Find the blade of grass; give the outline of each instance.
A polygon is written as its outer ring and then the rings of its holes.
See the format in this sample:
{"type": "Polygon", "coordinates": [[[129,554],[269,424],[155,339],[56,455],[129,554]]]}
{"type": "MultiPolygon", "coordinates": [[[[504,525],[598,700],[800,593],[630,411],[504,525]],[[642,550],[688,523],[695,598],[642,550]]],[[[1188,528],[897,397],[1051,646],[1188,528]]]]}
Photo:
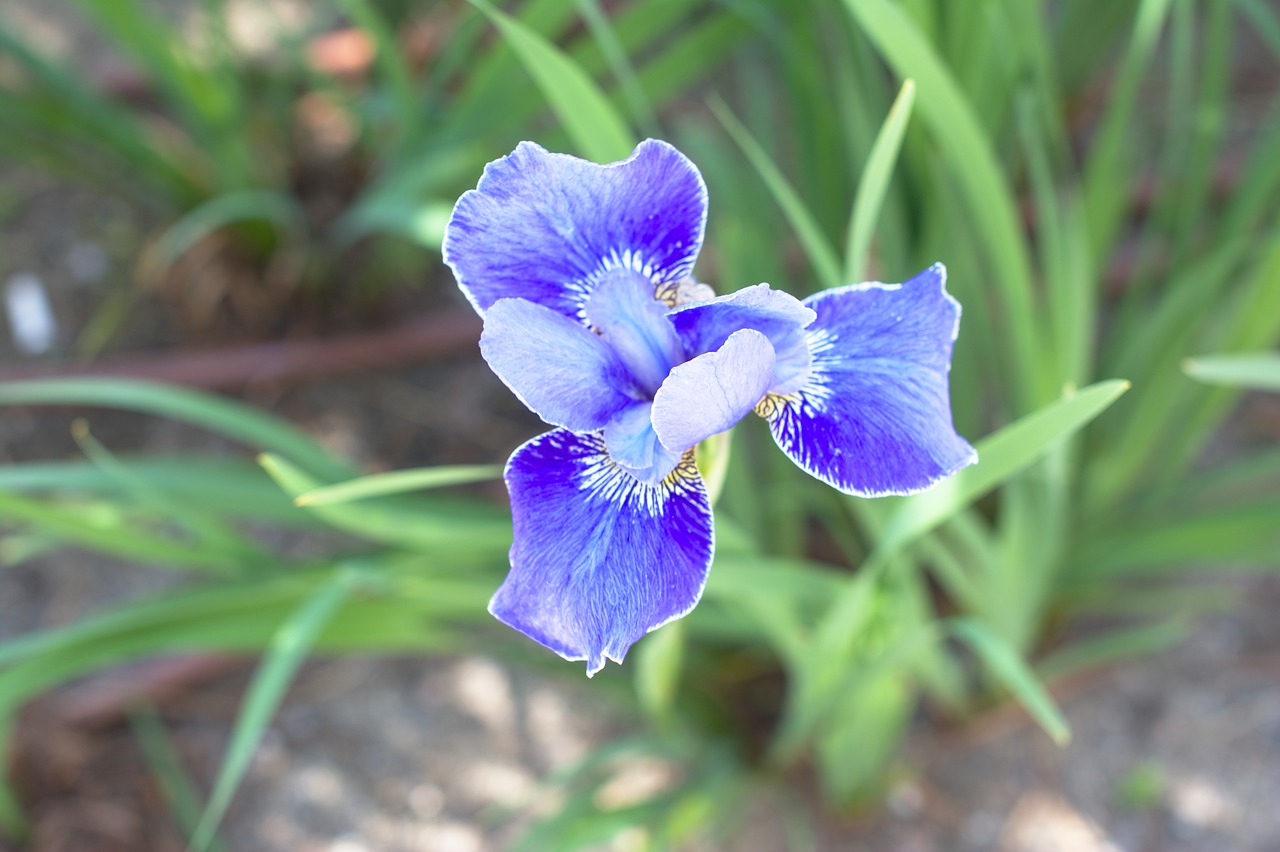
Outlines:
{"type": "Polygon", "coordinates": [[[676,621],[646,636],[636,649],[636,667],[634,671],[634,680],[637,697],[641,706],[650,718],[660,723],[670,722],[684,664],[687,626],[685,621],[676,621]]]}
{"type": "Polygon", "coordinates": [[[920,535],[932,529],[1040,458],[1056,444],[1082,428],[1104,411],[1131,386],[1125,380],[1111,380],[1097,383],[1046,406],[976,443],[979,463],[963,470],[926,492],[901,500],[868,562],[877,564],[920,535]]]}
{"type": "Polygon", "coordinates": [[[1280,391],[1280,353],[1269,352],[1203,356],[1183,361],[1183,371],[1190,377],[1206,383],[1259,390],[1280,391]]]}
{"type": "Polygon", "coordinates": [[[323,585],[293,611],[273,636],[264,658],[249,685],[210,798],[192,836],[188,849],[194,852],[206,851],[267,727],[283,699],[288,687],[321,631],[343,604],[356,583],[356,576],[341,570],[327,584],[323,585]]]}
{"type": "Polygon", "coordinates": [[[1280,58],[1280,16],[1262,0],[1234,0],[1234,4],[1238,7],[1256,34],[1264,41],[1274,58],[1280,58]]]}
{"type": "Polygon", "coordinates": [[[970,216],[993,267],[992,295],[998,303],[1010,345],[1004,362],[1008,367],[1017,402],[1015,410],[1028,411],[1057,392],[1045,370],[1040,319],[1035,311],[1032,286],[1032,267],[1013,196],[991,142],[946,64],[903,10],[886,0],[844,0],[844,7],[901,77],[914,79],[918,87],[917,106],[964,194],[970,216]]]}
{"type": "Polygon", "coordinates": [[[1153,55],[1172,0],[1142,0],[1128,46],[1111,92],[1110,99],[1085,167],[1084,188],[1084,205],[1089,226],[1088,243],[1094,253],[1096,267],[1110,255],[1128,201],[1132,170],[1126,159],[1128,141],[1132,138],[1131,127],[1141,83],[1153,55]]]}
{"type": "MultiPolygon", "coordinates": [[[[509,517],[497,511],[481,511],[488,507],[455,505],[447,512],[443,506],[432,506],[412,501],[396,501],[385,499],[375,504],[308,505],[304,508],[332,526],[370,540],[432,553],[438,556],[446,553],[455,559],[466,558],[486,562],[503,554],[509,546],[511,534],[509,517]]],[[[324,484],[278,456],[265,454],[259,458],[260,464],[285,492],[293,497],[316,490],[324,484]]]]}
{"type": "Polygon", "coordinates": [[[1037,668],[1047,681],[1087,669],[1093,669],[1122,660],[1149,657],[1182,641],[1191,632],[1181,619],[1174,618],[1111,631],[1099,636],[1076,642],[1044,659],[1037,668]]]}
{"type": "Polygon", "coordinates": [[[658,122],[652,106],[638,78],[627,54],[598,0],[575,0],[581,16],[605,57],[622,96],[630,111],[633,123],[647,136],[658,136],[658,122]]]}
{"type": "Polygon", "coordinates": [[[156,415],[193,424],[241,442],[251,447],[276,452],[315,473],[333,479],[350,479],[355,473],[335,459],[308,435],[283,420],[227,399],[178,387],[149,382],[121,379],[79,379],[69,378],[0,383],[0,405],[36,404],[47,405],[84,405],[123,409],[156,415]]]}
{"type": "MultiPolygon", "coordinates": [[[[130,727],[149,768],[176,821],[186,837],[191,838],[200,816],[200,798],[192,779],[182,766],[182,762],[154,708],[148,704],[135,709],[129,716],[130,727]]],[[[225,846],[214,836],[206,846],[209,852],[223,852],[225,846]]]]}
{"type": "Polygon", "coordinates": [[[732,112],[726,103],[718,97],[713,97],[707,101],[712,111],[764,181],[796,234],[814,272],[822,283],[823,289],[841,286],[841,268],[837,256],[810,212],[765,151],[732,112]]]}
{"type": "Polygon", "coordinates": [[[1053,699],[1033,672],[1013,649],[981,623],[973,619],[964,618],[948,621],[949,633],[969,646],[983,663],[986,668],[1023,706],[1031,716],[1059,747],[1067,745],[1071,737],[1069,726],[1053,699]]]}
{"type": "MultiPolygon", "coordinates": [[[[187,504],[198,503],[207,512],[234,517],[311,526],[314,522],[310,515],[297,509],[258,466],[240,459],[192,457],[177,458],[157,457],[130,458],[119,462],[128,468],[128,477],[145,483],[146,488],[172,496],[173,500],[187,504]]],[[[113,496],[122,495],[125,490],[119,478],[111,476],[91,462],[63,461],[22,463],[0,467],[0,490],[16,492],[50,492],[113,496]]]]}
{"type": "Polygon", "coordinates": [[[221,554],[229,564],[238,564],[248,568],[269,564],[269,556],[264,550],[223,524],[215,517],[200,510],[198,501],[186,502],[156,489],[144,479],[134,476],[127,465],[123,464],[91,435],[88,425],[83,419],[73,422],[72,433],[78,445],[88,458],[121,486],[121,491],[127,494],[151,511],[172,518],[183,526],[195,537],[200,548],[214,554],[221,554]]]}
{"type": "Polygon", "coordinates": [[[397,471],[367,476],[350,481],[327,486],[298,494],[293,500],[299,506],[336,504],[411,491],[432,489],[491,480],[501,477],[503,470],[501,466],[440,466],[397,471]]]}
{"type": "Polygon", "coordinates": [[[635,138],[610,102],[586,73],[554,45],[516,20],[502,13],[486,0],[469,0],[490,19],[516,54],[556,114],[565,130],[583,155],[599,163],[607,163],[627,158],[635,144],[635,138]]]}
{"type": "Polygon", "coordinates": [[[155,534],[140,523],[136,523],[118,506],[94,507],[71,507],[38,501],[0,492],[0,518],[31,525],[42,532],[84,547],[125,559],[137,560],[161,567],[204,570],[229,575],[239,574],[241,568],[226,553],[214,552],[194,542],[183,542],[155,534]]]}
{"type": "Polygon", "coordinates": [[[867,256],[885,196],[901,147],[902,140],[911,115],[915,97],[914,80],[906,79],[876,137],[860,178],[849,223],[844,266],[844,283],[860,282],[866,266],[867,256]]]}
{"type": "Polygon", "coordinates": [[[372,36],[376,50],[374,61],[379,77],[390,93],[398,124],[396,129],[402,137],[391,145],[412,145],[412,132],[421,125],[418,115],[420,109],[419,94],[415,89],[411,70],[400,49],[399,43],[384,17],[375,6],[366,0],[336,0],[338,7],[359,27],[372,36]]]}
{"type": "Polygon", "coordinates": [[[197,206],[164,231],[149,248],[148,260],[157,272],[165,270],[200,241],[217,231],[237,223],[251,221],[269,222],[284,232],[299,227],[304,218],[297,202],[284,192],[261,190],[245,190],[216,196],[197,206]]]}

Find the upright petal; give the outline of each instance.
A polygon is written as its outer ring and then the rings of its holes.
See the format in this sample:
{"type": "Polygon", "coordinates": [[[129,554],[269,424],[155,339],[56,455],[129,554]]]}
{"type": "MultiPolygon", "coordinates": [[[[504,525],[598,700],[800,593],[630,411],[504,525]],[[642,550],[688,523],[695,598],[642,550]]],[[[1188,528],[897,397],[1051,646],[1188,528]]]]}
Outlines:
{"type": "Polygon", "coordinates": [[[647,139],[624,161],[602,166],[567,155],[550,153],[532,142],[522,142],[513,153],[488,165],[478,187],[460,197],[446,230],[442,252],[465,294],[481,314],[501,298],[521,298],[543,304],[567,316],[577,317],[599,277],[609,269],[626,268],[644,275],[656,285],[679,279],[690,273],[703,239],[707,205],[706,188],[696,167],[669,143],[647,139]]]}
{"type": "Polygon", "coordinates": [[[546,307],[520,299],[504,299],[495,303],[486,315],[480,344],[482,355],[494,371],[525,405],[549,423],[576,431],[593,431],[603,428],[613,416],[635,401],[629,393],[635,387],[632,378],[608,345],[585,326],[546,307]]]}
{"type": "Polygon", "coordinates": [[[602,434],[608,455],[628,473],[645,484],[659,485],[681,462],[685,448],[675,451],[667,449],[660,441],[653,426],[651,416],[653,403],[646,400],[634,403],[614,417],[605,427],[602,434]]]}
{"type": "Polygon", "coordinates": [[[807,378],[811,361],[804,330],[814,319],[814,312],[788,293],[771,289],[768,284],[759,284],[727,295],[678,308],[669,315],[689,356],[718,350],[732,333],[742,329],[753,329],[768,336],[776,354],[775,376],[768,387],[771,393],[786,394],[798,390],[807,378]]]}
{"type": "Polygon", "coordinates": [[[759,331],[745,329],[733,333],[718,350],[702,354],[673,369],[655,396],[652,412],[653,427],[661,443],[672,452],[683,452],[708,437],[731,428],[761,401],[773,378],[775,365],[774,350],[768,338],[759,331]]]}
{"type": "Polygon", "coordinates": [[[945,270],[939,263],[902,285],[871,283],[824,291],[804,301],[818,314],[807,334],[814,361],[809,379],[797,394],[768,397],[757,410],[768,418],[777,444],[803,469],[844,492],[868,496],[915,493],[977,460],[975,451],[952,427],[948,387],[951,352],[958,329],[960,306],[945,292],[945,270]]]}
{"type": "Polygon", "coordinates": [[[690,456],[661,486],[644,486],[613,464],[600,437],[556,430],[532,439],[514,452],[504,473],[511,497],[514,531],[510,572],[488,608],[500,620],[569,660],[586,660],[589,676],[602,669],[606,657],[620,663],[631,645],[647,632],[688,613],[701,597],[713,554],[712,514],[705,489],[690,456]]]}
{"type": "Polygon", "coordinates": [[[683,360],[683,347],[667,314],[667,306],[655,298],[653,284],[644,276],[628,270],[616,270],[605,274],[585,305],[585,313],[588,323],[597,330],[626,366],[639,385],[645,389],[645,395],[651,398],[675,364],[683,360]]]}

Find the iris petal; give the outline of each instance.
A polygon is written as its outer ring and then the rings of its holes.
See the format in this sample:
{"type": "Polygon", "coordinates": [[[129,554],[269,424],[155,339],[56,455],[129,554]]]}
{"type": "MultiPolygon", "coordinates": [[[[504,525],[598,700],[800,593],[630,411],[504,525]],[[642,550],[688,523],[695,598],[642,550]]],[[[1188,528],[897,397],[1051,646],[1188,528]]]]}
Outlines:
{"type": "Polygon", "coordinates": [[[662,482],[680,463],[684,451],[671,451],[662,445],[652,425],[651,418],[652,403],[648,401],[635,403],[616,416],[604,429],[603,438],[610,457],[634,477],[647,484],[656,485],[662,482]]]}
{"type": "Polygon", "coordinates": [[[514,529],[510,572],[488,607],[495,617],[567,659],[586,661],[589,676],[602,668],[606,658],[621,663],[631,645],[647,632],[686,614],[699,602],[713,554],[712,516],[706,491],[691,458],[660,486],[644,486],[613,464],[600,437],[555,430],[531,440],[516,451],[508,463],[505,476],[511,499],[514,529]]]}
{"type": "Polygon", "coordinates": [[[522,142],[513,153],[488,165],[478,187],[460,197],[446,229],[442,252],[467,297],[482,315],[501,298],[524,298],[576,318],[601,273],[613,268],[627,268],[647,276],[655,285],[677,280],[690,273],[702,242],[707,208],[706,188],[696,167],[669,143],[647,139],[626,160],[603,166],[562,154],[552,154],[532,142],[522,142]]]}
{"type": "Polygon", "coordinates": [[[755,329],[768,337],[776,353],[775,375],[769,386],[769,392],[783,394],[798,390],[808,376],[811,360],[804,330],[814,319],[814,312],[788,293],[771,289],[767,284],[760,284],[704,302],[691,304],[673,311],[670,317],[688,353],[694,355],[719,349],[731,334],[742,329],[755,329]]]}
{"type": "Polygon", "coordinates": [[[619,361],[610,346],[583,325],[544,306],[520,299],[506,299],[495,302],[486,315],[480,345],[484,359],[509,388],[533,411],[549,423],[578,431],[600,430],[616,415],[635,400],[627,393],[633,383],[625,367],[619,361]]]}
{"type": "Polygon", "coordinates": [[[825,291],[804,301],[818,316],[807,333],[814,360],[812,372],[804,387],[790,396],[770,396],[758,410],[768,418],[777,444],[804,470],[842,491],[867,496],[915,493],[977,460],[973,448],[953,430],[947,387],[950,359],[961,308],[945,291],[945,270],[939,263],[902,285],[864,284],[825,291]]]}
{"type": "Polygon", "coordinates": [[[683,347],[667,314],[667,306],[654,297],[654,285],[647,278],[629,270],[616,270],[605,274],[585,305],[586,320],[599,332],[629,370],[647,397],[651,397],[675,364],[683,360],[683,347]]]}
{"type": "Polygon", "coordinates": [[[708,437],[731,428],[760,402],[772,380],[775,364],[774,350],[768,338],[759,331],[745,329],[731,334],[718,350],[700,355],[673,369],[655,396],[652,414],[653,426],[663,445],[673,451],[682,452],[708,437]]]}

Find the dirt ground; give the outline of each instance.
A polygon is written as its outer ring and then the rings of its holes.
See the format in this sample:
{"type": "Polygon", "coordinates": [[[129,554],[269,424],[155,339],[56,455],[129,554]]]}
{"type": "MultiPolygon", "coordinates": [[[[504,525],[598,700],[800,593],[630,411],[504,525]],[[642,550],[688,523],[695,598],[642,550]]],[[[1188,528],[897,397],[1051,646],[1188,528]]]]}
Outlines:
{"type": "MultiPolygon", "coordinates": [[[[798,842],[790,830],[797,807],[813,829],[795,848],[900,852],[1114,852],[1273,852],[1280,843],[1280,579],[1219,579],[1239,594],[1241,606],[1201,621],[1185,643],[1157,657],[1124,664],[1057,686],[1075,737],[1068,748],[1057,749],[1015,708],[998,708],[959,730],[940,731],[919,720],[896,767],[885,808],[876,814],[840,820],[787,797],[762,794],[734,835],[693,848],[775,852],[798,842]]],[[[548,774],[639,724],[628,714],[600,701],[589,682],[547,678],[472,657],[317,660],[307,666],[272,726],[219,835],[229,852],[498,852],[513,843],[548,774]]],[[[46,284],[61,325],[52,359],[129,347],[120,341],[173,344],[181,321],[162,300],[132,290],[132,254],[151,224],[113,200],[4,166],[0,176],[0,285],[17,271],[34,272],[46,284]],[[115,293],[115,315],[100,308],[115,293]]],[[[367,470],[436,461],[494,463],[539,427],[476,359],[472,357],[342,381],[254,387],[248,400],[286,415],[367,470]]],[[[82,702],[85,690],[130,674],[114,672],[32,702],[16,731],[13,764],[34,834],[21,848],[0,840],[1,852],[166,852],[184,849],[183,836],[141,753],[136,732],[119,719],[95,725],[68,721],[66,709],[82,702]]],[[[174,583],[173,577],[71,550],[0,570],[0,639],[82,618],[85,613],[174,583]]],[[[205,674],[157,706],[181,762],[207,792],[252,665],[244,660],[205,660],[205,674]]],[[[0,462],[72,454],[68,413],[5,412],[0,421],[0,462]]],[[[227,450],[225,443],[176,426],[100,415],[92,423],[114,450],[227,450]]],[[[44,35],[70,54],[93,48],[75,29],[52,28],[44,35]]],[[[5,331],[0,331],[0,366],[24,364],[5,331]]],[[[616,850],[638,848],[633,836],[612,844],[616,850]]]]}
{"type": "MultiPolygon", "coordinates": [[[[1280,584],[1270,579],[1222,580],[1240,593],[1241,607],[1204,620],[1183,645],[1157,658],[1137,661],[1059,686],[1075,740],[1058,750],[1015,709],[998,710],[957,731],[937,731],[920,721],[896,769],[886,808],[877,815],[842,821],[789,799],[762,795],[739,832],[696,848],[765,852],[789,848],[796,808],[812,826],[812,837],[796,848],[894,850],[917,852],[1094,850],[1263,852],[1280,848],[1280,584]]],[[[588,682],[543,678],[478,657],[322,660],[308,666],[271,729],[220,834],[227,850],[496,852],[510,846],[548,773],[638,724],[631,714],[601,703],[588,682]]],[[[493,463],[539,427],[472,356],[393,373],[249,391],[251,401],[291,417],[338,452],[371,470],[443,460],[493,463]]],[[[164,852],[183,849],[182,833],[140,753],[136,733],[123,721],[96,727],[65,721],[85,693],[73,687],[32,703],[17,730],[14,762],[35,833],[22,852],[164,852]]],[[[109,251],[97,284],[76,284],[74,258],[111,242],[114,208],[18,173],[9,183],[32,190],[6,223],[0,275],[27,268],[49,281],[60,316],[79,318],[100,287],[127,283],[128,258],[109,251]],[[60,217],[68,197],[80,216],[60,217]]],[[[71,551],[49,556],[0,571],[0,638],[73,620],[112,602],[162,588],[173,576],[71,551]]],[[[214,661],[209,675],[160,703],[158,711],[184,766],[207,792],[252,663],[214,661]]],[[[20,410],[0,420],[0,462],[73,454],[68,413],[20,410]]],[[[95,414],[90,423],[113,449],[228,451],[224,442],[159,420],[95,414]]],[[[167,321],[139,310],[130,329],[167,321]]],[[[57,353],[65,358],[77,337],[66,333],[57,353]]],[[[113,672],[95,680],[98,685],[128,673],[113,672]]],[[[612,848],[636,848],[625,838],[612,848]]]]}

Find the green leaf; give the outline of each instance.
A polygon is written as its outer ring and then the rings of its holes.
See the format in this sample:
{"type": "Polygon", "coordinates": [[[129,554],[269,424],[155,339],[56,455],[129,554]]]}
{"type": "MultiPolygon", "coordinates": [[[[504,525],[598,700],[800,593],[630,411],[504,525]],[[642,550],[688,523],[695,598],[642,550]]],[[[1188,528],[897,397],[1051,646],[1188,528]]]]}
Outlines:
{"type": "Polygon", "coordinates": [[[1131,386],[1125,380],[1111,380],[1097,383],[1046,406],[976,443],[979,459],[977,464],[963,470],[924,493],[902,500],[880,539],[870,561],[877,561],[897,551],[904,545],[960,511],[1043,456],[1056,444],[1083,427],[1100,414],[1131,386]]]}
{"type": "Polygon", "coordinates": [[[1127,145],[1133,136],[1130,131],[1133,118],[1140,112],[1135,108],[1142,79],[1156,46],[1172,0],[1142,0],[1123,62],[1113,84],[1107,109],[1093,141],[1084,179],[1084,206],[1089,227],[1088,242],[1096,259],[1109,256],[1120,226],[1132,181],[1133,172],[1126,161],[1127,145]]]}
{"type": "Polygon", "coordinates": [[[299,494],[293,499],[297,506],[329,505],[412,491],[432,489],[496,479],[502,475],[502,466],[440,466],[396,471],[366,476],[350,481],[322,487],[299,494]]]}
{"type": "Polygon", "coordinates": [[[95,378],[66,378],[4,383],[0,383],[0,405],[34,404],[99,406],[124,409],[161,416],[193,424],[241,442],[256,449],[276,452],[314,473],[335,479],[350,478],[353,474],[348,467],[336,461],[308,435],[283,420],[227,399],[174,386],[136,380],[95,378]]]}
{"type": "Polygon", "coordinates": [[[170,517],[186,528],[197,539],[198,549],[221,555],[230,563],[249,567],[267,564],[269,557],[265,550],[239,534],[211,514],[204,512],[199,500],[184,501],[158,489],[145,479],[137,476],[93,437],[85,420],[76,420],[72,427],[73,437],[87,457],[110,477],[120,484],[122,492],[136,500],[143,507],[163,517],[170,517]]]}
{"type": "Polygon", "coordinates": [[[822,282],[824,289],[841,286],[841,267],[835,252],[823,234],[815,218],[766,152],[720,98],[714,97],[709,100],[709,106],[731,137],[736,142],[763,180],[792,227],[814,271],[822,282]]]}
{"type": "Polygon", "coordinates": [[[1280,353],[1270,352],[1257,352],[1203,356],[1184,361],[1183,370],[1189,376],[1205,383],[1272,391],[1280,391],[1280,353]]]}
{"type": "MultiPolygon", "coordinates": [[[[181,758],[171,742],[162,722],[152,706],[147,705],[132,712],[128,719],[143,756],[174,817],[188,838],[192,836],[200,815],[200,809],[197,788],[183,766],[181,758]]],[[[225,847],[214,838],[205,847],[212,852],[221,852],[225,847]]]]}
{"type": "Polygon", "coordinates": [[[262,662],[251,681],[233,730],[213,792],[188,847],[193,852],[203,852],[207,849],[269,723],[284,697],[287,688],[322,630],[345,601],[355,582],[353,574],[341,570],[329,583],[322,586],[298,607],[277,630],[262,662]]]}
{"type": "Polygon", "coordinates": [[[1066,721],[1051,696],[1032,671],[1013,649],[980,622],[966,618],[951,620],[948,624],[951,634],[966,643],[975,653],[994,677],[1014,695],[1032,717],[1059,746],[1067,745],[1070,740],[1070,731],[1066,721]]]}
{"type": "MultiPolygon", "coordinates": [[[[120,460],[130,479],[140,481],[150,490],[163,493],[174,501],[188,505],[199,505],[203,511],[233,517],[309,526],[317,523],[311,515],[297,508],[261,468],[245,459],[218,457],[187,456],[183,457],[136,457],[120,460]]],[[[94,463],[82,461],[22,463],[0,467],[0,490],[16,492],[49,492],[113,497],[126,495],[130,491],[118,476],[112,476],[94,463]]]]}
{"type": "Polygon", "coordinates": [[[641,706],[650,717],[657,720],[667,720],[671,715],[683,667],[686,638],[686,620],[678,620],[649,634],[636,648],[635,687],[641,706]]]}
{"type": "Polygon", "coordinates": [[[33,500],[0,492],[0,518],[9,523],[16,521],[30,525],[45,534],[110,555],[170,568],[200,569],[225,574],[237,574],[241,570],[236,560],[224,553],[210,550],[199,543],[178,540],[157,534],[115,505],[67,506],[33,500]]]}
{"type": "Polygon", "coordinates": [[[1044,678],[1054,678],[1128,659],[1149,656],[1180,642],[1191,632],[1182,619],[1174,618],[1109,631],[1101,635],[1072,643],[1065,648],[1044,659],[1038,667],[1044,678]]]}
{"type": "Polygon", "coordinates": [[[994,267],[993,292],[1005,312],[1003,327],[1008,330],[1011,353],[1006,359],[1022,404],[1028,408],[1047,394],[1042,373],[1043,348],[1040,320],[1034,309],[1031,262],[1013,194],[992,143],[975,114],[964,91],[938,53],[901,7],[886,0],[843,0],[852,18],[901,77],[915,79],[919,112],[951,166],[951,172],[963,192],[972,221],[994,267]]]}
{"type": "MultiPolygon", "coordinates": [[[[448,507],[384,498],[373,504],[308,505],[304,508],[332,526],[370,540],[433,553],[487,560],[505,552],[511,541],[510,518],[495,511],[481,511],[484,507],[456,504],[448,507]]],[[[264,454],[258,461],[284,491],[294,497],[320,488],[324,483],[278,456],[264,454]]]]}
{"type": "Polygon", "coordinates": [[[290,196],[282,192],[263,190],[246,190],[223,194],[210,199],[191,210],[163,232],[150,248],[147,260],[160,270],[165,270],[200,241],[211,234],[237,222],[262,221],[271,223],[283,230],[295,229],[303,220],[303,214],[297,202],[290,196]]]}
{"type": "Polygon", "coordinates": [[[494,23],[542,92],[572,140],[584,156],[599,163],[607,163],[625,159],[636,145],[634,137],[609,100],[586,73],[560,50],[540,35],[498,10],[486,0],[469,0],[494,23]]]}
{"type": "Polygon", "coordinates": [[[871,242],[915,100],[915,82],[908,78],[903,85],[876,137],[860,178],[849,224],[844,267],[844,284],[862,281],[871,242]]]}
{"type": "Polygon", "coordinates": [[[610,69],[636,125],[649,135],[658,135],[658,122],[652,106],[637,76],[629,58],[599,0],[575,0],[582,18],[609,64],[610,69]]]}

